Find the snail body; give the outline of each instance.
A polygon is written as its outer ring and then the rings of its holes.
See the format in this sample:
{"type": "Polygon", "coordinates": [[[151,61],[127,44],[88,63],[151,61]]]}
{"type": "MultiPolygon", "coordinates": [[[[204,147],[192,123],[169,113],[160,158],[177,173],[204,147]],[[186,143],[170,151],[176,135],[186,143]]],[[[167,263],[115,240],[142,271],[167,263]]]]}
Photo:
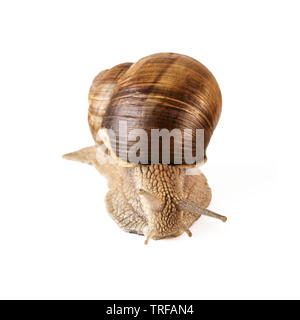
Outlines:
{"type": "Polygon", "coordinates": [[[209,70],[196,60],[183,55],[172,53],[160,53],[145,57],[134,63],[124,63],[99,73],[93,81],[89,94],[89,102],[88,121],[95,145],[65,155],[66,158],[94,165],[100,173],[107,177],[110,189],[106,197],[107,208],[112,217],[124,231],[146,236],[145,244],[150,239],[160,239],[179,236],[185,231],[191,237],[190,226],[202,215],[208,215],[226,221],[226,218],[206,209],[211,201],[211,191],[204,176],[199,169],[191,175],[186,174],[186,170],[206,160],[206,150],[221,113],[221,94],[217,82],[209,70]],[[162,132],[167,132],[173,139],[168,148],[159,140],[154,139],[162,132]],[[196,139],[200,130],[202,134],[202,153],[198,154],[199,141],[196,139]],[[134,139],[138,133],[144,134],[139,136],[139,143],[134,139]],[[193,156],[188,159],[187,154],[193,156]]]}

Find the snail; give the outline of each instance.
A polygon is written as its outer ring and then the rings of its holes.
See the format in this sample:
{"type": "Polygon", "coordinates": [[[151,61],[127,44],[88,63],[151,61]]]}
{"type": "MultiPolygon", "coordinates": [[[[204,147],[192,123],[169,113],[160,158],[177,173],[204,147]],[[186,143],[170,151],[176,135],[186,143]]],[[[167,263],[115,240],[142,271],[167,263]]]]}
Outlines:
{"type": "Polygon", "coordinates": [[[94,165],[108,180],[109,191],[106,196],[107,209],[113,219],[124,231],[146,236],[145,245],[151,238],[155,240],[180,236],[185,232],[191,237],[190,227],[203,214],[226,222],[227,218],[207,209],[211,199],[211,190],[205,177],[198,168],[199,164],[206,161],[206,150],[221,113],[222,98],[218,84],[211,72],[197,60],[184,55],[173,53],[159,53],[147,56],[134,63],[123,63],[101,72],[93,80],[89,93],[88,121],[95,145],[64,155],[65,158],[94,165]],[[164,129],[169,139],[169,146],[163,144],[164,135],[159,135],[164,129]],[[200,145],[203,152],[195,157],[200,145]],[[180,154],[178,146],[184,149],[180,154]],[[194,174],[188,174],[191,167],[194,174]],[[195,138],[200,137],[200,142],[195,138]],[[190,157],[185,156],[190,153],[190,157]]]}

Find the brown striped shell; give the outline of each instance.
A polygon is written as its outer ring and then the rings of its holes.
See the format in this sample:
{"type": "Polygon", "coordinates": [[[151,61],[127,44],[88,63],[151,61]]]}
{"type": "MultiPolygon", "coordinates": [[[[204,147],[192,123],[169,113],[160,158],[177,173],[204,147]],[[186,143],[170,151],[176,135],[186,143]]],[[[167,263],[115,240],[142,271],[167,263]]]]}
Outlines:
{"type": "MultiPolygon", "coordinates": [[[[126,121],[129,133],[132,129],[143,129],[147,131],[149,142],[148,161],[151,162],[151,129],[180,129],[183,133],[183,129],[193,129],[193,135],[192,151],[194,155],[196,148],[195,129],[204,129],[204,155],[206,159],[206,149],[220,116],[222,100],[219,87],[213,75],[206,67],[196,60],[184,55],[172,53],[159,53],[145,57],[134,63],[126,63],[118,65],[108,70],[103,71],[97,75],[92,84],[89,94],[89,105],[88,120],[93,137],[97,143],[101,143],[97,134],[100,128],[112,129],[116,134],[118,151],[122,150],[123,146],[120,141],[119,121],[126,121]]],[[[125,148],[129,150],[136,141],[127,141],[125,148]]],[[[171,145],[171,164],[175,164],[174,159],[174,149],[171,145]]],[[[161,155],[158,162],[162,162],[161,155]]],[[[186,164],[183,159],[181,164],[186,164]]]]}

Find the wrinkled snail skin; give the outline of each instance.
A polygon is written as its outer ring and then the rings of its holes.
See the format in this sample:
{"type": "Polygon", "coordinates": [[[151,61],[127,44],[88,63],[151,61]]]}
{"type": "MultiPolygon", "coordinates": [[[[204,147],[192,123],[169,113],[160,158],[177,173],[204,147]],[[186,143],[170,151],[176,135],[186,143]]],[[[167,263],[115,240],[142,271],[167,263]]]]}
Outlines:
{"type": "Polygon", "coordinates": [[[198,174],[186,175],[186,167],[195,166],[185,162],[183,155],[181,165],[175,162],[175,148],[170,148],[170,164],[162,164],[162,149],[160,145],[158,163],[151,163],[151,148],[148,149],[148,164],[132,163],[120,158],[120,152],[129,152],[135,142],[129,141],[123,144],[119,130],[120,121],[126,122],[128,133],[133,129],[144,129],[148,136],[149,146],[151,145],[151,129],[178,129],[183,133],[185,129],[193,129],[192,151],[194,155],[196,148],[195,129],[204,129],[204,156],[206,160],[206,149],[220,117],[222,100],[219,87],[215,79],[208,69],[199,62],[187,56],[173,53],[159,53],[145,57],[134,63],[124,63],[99,73],[93,81],[89,94],[88,122],[96,145],[65,155],[65,158],[91,164],[108,179],[109,191],[106,197],[107,210],[120,227],[125,231],[146,236],[146,245],[150,239],[160,239],[178,236],[185,232],[191,237],[190,227],[202,214],[226,221],[225,217],[219,215],[206,209],[211,199],[211,191],[204,176],[197,167],[198,174]],[[115,141],[109,136],[105,136],[101,129],[112,129],[119,138],[115,141]],[[115,142],[117,149],[110,147],[115,142]],[[106,147],[110,152],[105,151],[106,147]]]}

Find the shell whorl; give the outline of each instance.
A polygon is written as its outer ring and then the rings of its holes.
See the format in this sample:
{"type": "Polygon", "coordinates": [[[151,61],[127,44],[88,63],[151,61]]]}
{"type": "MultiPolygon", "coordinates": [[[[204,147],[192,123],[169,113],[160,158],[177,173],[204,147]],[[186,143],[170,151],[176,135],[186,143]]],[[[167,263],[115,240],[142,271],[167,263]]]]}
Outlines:
{"type": "Polygon", "coordinates": [[[90,128],[92,134],[95,141],[99,143],[98,139],[97,134],[102,125],[103,116],[104,116],[107,108],[111,100],[112,94],[115,88],[118,81],[121,77],[128,69],[133,63],[124,63],[116,66],[108,70],[105,70],[99,73],[94,79],[90,88],[88,99],[89,100],[88,121],[90,128]]]}
{"type": "MultiPolygon", "coordinates": [[[[111,129],[119,136],[119,120],[126,121],[129,133],[132,129],[141,129],[146,130],[150,142],[151,138],[150,129],[178,129],[182,130],[187,129],[204,129],[204,157],[206,157],[206,149],[220,116],[222,101],[220,89],[213,75],[206,67],[196,60],[187,56],[173,53],[158,53],[143,58],[133,64],[128,63],[116,66],[99,74],[95,79],[90,90],[89,99],[90,104],[89,113],[89,123],[94,139],[100,127],[111,129]]],[[[194,130],[192,150],[194,154],[196,149],[194,130]]],[[[128,142],[125,147],[129,149],[135,142],[128,142]]],[[[171,165],[174,158],[174,151],[171,147],[171,165]]],[[[123,146],[119,144],[117,150],[121,150],[123,146]]],[[[149,142],[149,163],[151,153],[149,142]]]]}

